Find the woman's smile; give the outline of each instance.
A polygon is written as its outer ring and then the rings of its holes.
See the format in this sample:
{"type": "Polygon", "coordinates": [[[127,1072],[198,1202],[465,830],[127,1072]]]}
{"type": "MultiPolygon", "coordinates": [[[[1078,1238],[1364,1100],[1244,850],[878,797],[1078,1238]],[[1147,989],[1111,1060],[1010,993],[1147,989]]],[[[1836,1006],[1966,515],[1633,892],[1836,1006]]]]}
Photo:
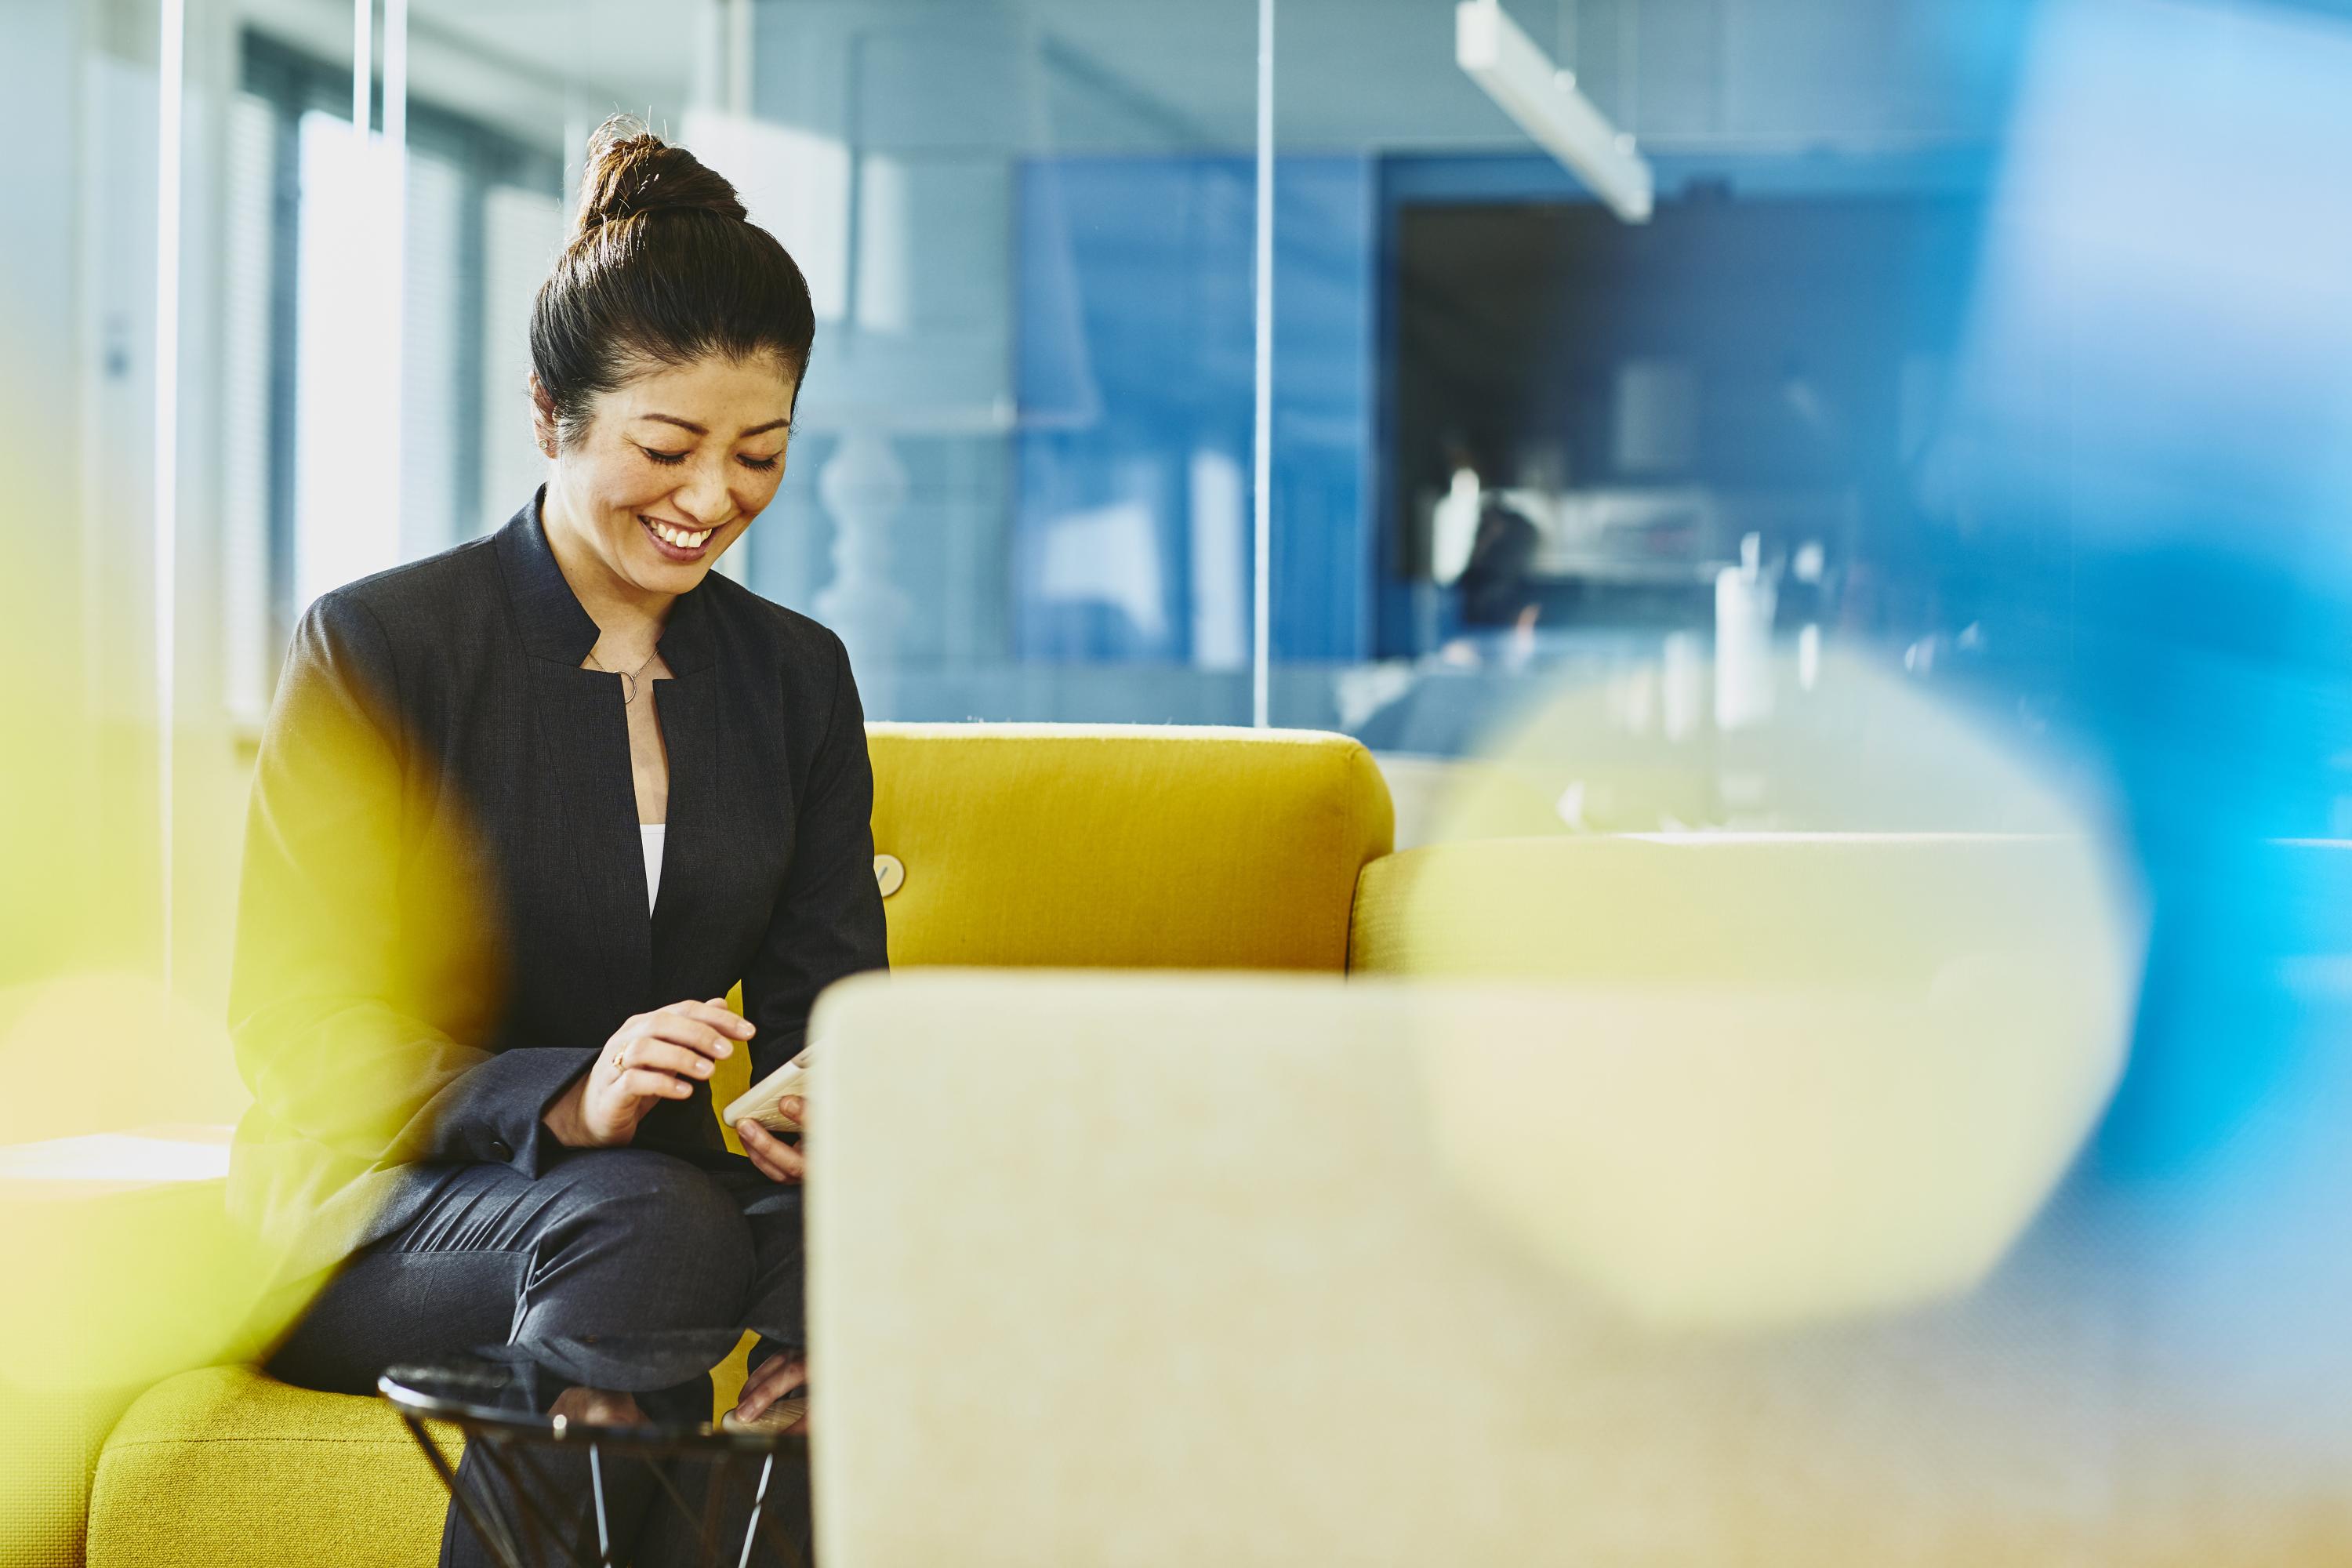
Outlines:
{"type": "Polygon", "coordinates": [[[638,514],[637,520],[658,552],[667,560],[679,563],[691,563],[701,558],[719,531],[714,528],[692,529],[672,521],[638,514]]]}

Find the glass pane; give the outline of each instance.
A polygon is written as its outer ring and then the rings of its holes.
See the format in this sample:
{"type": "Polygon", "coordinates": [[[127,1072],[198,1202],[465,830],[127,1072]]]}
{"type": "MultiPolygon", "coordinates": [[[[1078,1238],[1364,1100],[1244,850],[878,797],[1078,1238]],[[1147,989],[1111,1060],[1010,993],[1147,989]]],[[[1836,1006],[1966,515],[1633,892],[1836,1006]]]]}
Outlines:
{"type": "MultiPolygon", "coordinates": [[[[1832,669],[1851,651],[1927,681],[1978,661],[1979,613],[1948,542],[1966,527],[1939,489],[1973,253],[1996,163],[2014,19],[1937,20],[1925,7],[1827,1],[1771,16],[1731,0],[1629,6],[1608,0],[1511,0],[1500,15],[1540,69],[1538,97],[1600,117],[1597,158],[1639,157],[1655,185],[1655,211],[1630,221],[1466,68],[1452,0],[1391,0],[1373,26],[1349,0],[1280,0],[1276,94],[1275,649],[1276,721],[1348,729],[1385,754],[1494,758],[1560,702],[1575,751],[1486,819],[1486,831],[2000,826],[2000,810],[1887,774],[1874,790],[1821,784],[1794,764],[1861,721],[1832,669]]],[[[1401,761],[1391,771],[1402,798],[1448,772],[1401,761]]],[[[1435,829],[1405,799],[1406,837],[1435,829]]]]}
{"type": "Polygon", "coordinates": [[[1247,7],[1179,8],[1123,0],[929,10],[889,4],[760,6],[749,120],[692,119],[687,138],[746,186],[809,272],[821,319],[788,479],[754,536],[753,585],[831,624],[848,640],[870,714],[893,718],[1246,721],[1247,510],[1254,15],[1247,7]]]}

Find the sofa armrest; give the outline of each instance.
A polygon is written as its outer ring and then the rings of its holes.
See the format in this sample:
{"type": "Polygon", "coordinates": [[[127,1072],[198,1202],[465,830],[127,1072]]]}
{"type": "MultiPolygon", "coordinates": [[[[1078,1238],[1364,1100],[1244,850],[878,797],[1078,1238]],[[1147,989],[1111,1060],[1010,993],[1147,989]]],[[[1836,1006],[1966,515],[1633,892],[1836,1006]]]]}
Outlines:
{"type": "Polygon", "coordinates": [[[151,1384],[177,1372],[248,1352],[255,1272],[224,1208],[227,1129],[170,1127],[0,1146],[0,1254],[9,1276],[0,1293],[0,1473],[9,1478],[0,1518],[0,1546],[31,1552],[30,1561],[79,1562],[90,1479],[100,1447],[123,1411],[151,1384]]]}

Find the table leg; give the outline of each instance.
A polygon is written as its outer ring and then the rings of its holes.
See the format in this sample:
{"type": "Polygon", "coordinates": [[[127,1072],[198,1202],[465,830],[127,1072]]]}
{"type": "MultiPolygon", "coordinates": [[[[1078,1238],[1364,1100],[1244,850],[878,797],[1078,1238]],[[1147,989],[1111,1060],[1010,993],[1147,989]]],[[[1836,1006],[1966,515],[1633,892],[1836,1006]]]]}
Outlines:
{"type": "Polygon", "coordinates": [[[599,1548],[599,1568],[612,1568],[612,1551],[609,1533],[599,1447],[592,1443],[589,1447],[591,1479],[599,1548]]]}
{"type": "Polygon", "coordinates": [[[421,1421],[404,1413],[401,1417],[452,1498],[488,1548],[499,1556],[509,1568],[529,1568],[513,1540],[499,1522],[465,1496],[455,1473],[431,1440],[421,1421]]]}
{"type": "Polygon", "coordinates": [[[748,1568],[761,1518],[761,1511],[774,1465],[774,1455],[772,1451],[763,1460],[751,1508],[751,1513],[737,1568],[748,1568]]]}
{"type": "MultiPolygon", "coordinates": [[[[581,1555],[572,1548],[567,1528],[535,1500],[527,1483],[527,1447],[510,1456],[501,1445],[489,1441],[483,1450],[484,1462],[515,1496],[517,1512],[532,1530],[534,1542],[542,1534],[549,1543],[549,1561],[581,1563],[581,1555]]],[[[608,1548],[599,1551],[598,1563],[588,1564],[586,1568],[598,1568],[610,1556],[608,1548]]],[[[596,1463],[592,1456],[592,1469],[596,1463]]]]}

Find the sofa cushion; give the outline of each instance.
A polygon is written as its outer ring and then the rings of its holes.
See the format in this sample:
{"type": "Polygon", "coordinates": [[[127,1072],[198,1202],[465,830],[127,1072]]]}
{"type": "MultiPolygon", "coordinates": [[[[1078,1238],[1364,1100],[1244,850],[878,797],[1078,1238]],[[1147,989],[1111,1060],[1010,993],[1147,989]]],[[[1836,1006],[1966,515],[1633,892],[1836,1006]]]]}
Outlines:
{"type": "Polygon", "coordinates": [[[905,879],[886,900],[892,964],[1339,970],[1346,964],[1349,910],[1359,871],[1391,847],[1392,813],[1388,791],[1369,752],[1356,741],[1331,733],[1182,727],[875,724],[868,731],[877,786],[873,820],[877,851],[896,860],[905,879]]]}
{"type": "MultiPolygon", "coordinates": [[[[218,1366],[179,1374],[150,1389],[125,1413],[100,1456],[92,1489],[87,1554],[89,1568],[236,1563],[245,1568],[299,1563],[409,1568],[436,1560],[447,1494],[391,1407],[376,1398],[309,1392],[278,1383],[249,1366],[218,1366]]],[[[454,1428],[436,1426],[435,1436],[453,1464],[463,1446],[454,1428]]]]}

